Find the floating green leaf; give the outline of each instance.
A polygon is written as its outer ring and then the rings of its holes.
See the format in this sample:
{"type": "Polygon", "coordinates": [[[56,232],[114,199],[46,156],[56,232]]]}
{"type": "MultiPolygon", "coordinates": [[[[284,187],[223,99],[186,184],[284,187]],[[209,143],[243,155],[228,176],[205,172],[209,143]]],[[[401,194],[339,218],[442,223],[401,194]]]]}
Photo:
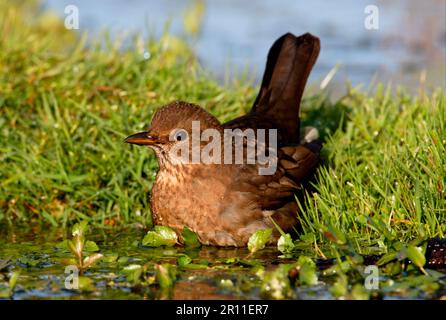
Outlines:
{"type": "Polygon", "coordinates": [[[185,266],[191,263],[192,261],[192,260],[189,256],[185,255],[180,256],[177,260],[177,264],[181,267],[185,266]]]}
{"type": "Polygon", "coordinates": [[[285,254],[289,253],[293,253],[292,252],[295,246],[292,240],[291,235],[287,234],[282,234],[277,243],[278,249],[281,252],[285,254]]]}
{"type": "Polygon", "coordinates": [[[85,243],[84,250],[88,252],[94,252],[99,251],[99,247],[97,245],[94,241],[87,240],[85,243]]]}
{"type": "Polygon", "coordinates": [[[315,285],[318,283],[318,279],[316,271],[316,266],[314,262],[308,257],[304,256],[300,256],[297,263],[299,267],[299,283],[302,285],[315,285]]]}
{"type": "Polygon", "coordinates": [[[198,237],[195,232],[194,232],[187,227],[184,227],[182,232],[182,236],[184,241],[184,245],[187,247],[192,248],[200,247],[202,245],[201,244],[198,237]]]}
{"type": "Polygon", "coordinates": [[[268,229],[260,230],[256,231],[255,233],[250,236],[248,243],[248,248],[251,253],[255,252],[259,250],[263,249],[270,240],[272,234],[272,230],[273,229],[269,228],[268,229]]]}
{"type": "Polygon", "coordinates": [[[94,289],[94,284],[92,279],[84,276],[80,276],[78,279],[78,289],[81,291],[93,291],[94,289]]]}
{"type": "Polygon", "coordinates": [[[133,272],[134,270],[142,268],[142,266],[138,264],[131,264],[127,266],[126,266],[122,269],[124,273],[125,272],[133,272]]]}
{"type": "Polygon", "coordinates": [[[130,257],[126,256],[122,256],[120,257],[119,257],[117,261],[119,265],[120,264],[126,264],[130,259],[130,257]]]}
{"type": "Polygon", "coordinates": [[[174,282],[176,278],[176,270],[175,266],[168,264],[162,264],[160,265],[156,265],[155,268],[156,271],[155,276],[161,289],[168,289],[173,287],[174,282]]]}
{"type": "Polygon", "coordinates": [[[407,256],[414,264],[415,265],[420,268],[422,269],[426,262],[426,260],[425,256],[422,251],[422,248],[411,245],[409,245],[406,249],[406,254],[407,256]]]}
{"type": "Polygon", "coordinates": [[[82,236],[86,233],[88,226],[88,221],[85,220],[75,224],[72,229],[72,235],[73,237],[77,236],[81,237],[82,236]]]}
{"type": "Polygon", "coordinates": [[[119,256],[115,253],[111,253],[111,254],[106,255],[103,257],[103,261],[108,263],[112,263],[117,261],[119,256]]]}
{"type": "Polygon", "coordinates": [[[177,243],[178,239],[177,234],[171,228],[164,226],[155,226],[153,230],[148,232],[143,239],[142,244],[148,246],[152,247],[167,246],[173,246],[177,243]]]}
{"type": "Polygon", "coordinates": [[[20,273],[16,271],[17,272],[12,272],[11,276],[10,274],[9,285],[9,289],[12,295],[14,289],[17,282],[18,278],[20,274],[20,273]]]}
{"type": "Polygon", "coordinates": [[[143,271],[143,267],[141,265],[137,264],[132,264],[123,268],[122,271],[126,276],[126,278],[136,284],[137,283],[139,282],[143,271]]]}
{"type": "MultiPolygon", "coordinates": [[[[63,250],[75,252],[77,250],[76,247],[74,239],[71,244],[68,243],[72,240],[64,240],[60,242],[54,247],[63,250]]],[[[84,245],[82,249],[85,251],[90,252],[94,252],[99,251],[99,247],[97,245],[94,241],[87,240],[84,245]]],[[[80,243],[82,242],[78,241],[76,242],[80,243]]]]}

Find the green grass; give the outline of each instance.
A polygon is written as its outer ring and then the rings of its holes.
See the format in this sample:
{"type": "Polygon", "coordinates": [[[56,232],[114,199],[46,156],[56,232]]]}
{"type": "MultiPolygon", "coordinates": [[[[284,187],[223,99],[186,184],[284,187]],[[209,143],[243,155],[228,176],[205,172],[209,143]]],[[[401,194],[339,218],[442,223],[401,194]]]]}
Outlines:
{"type": "MultiPolygon", "coordinates": [[[[326,165],[319,169],[316,185],[317,192],[307,198],[305,213],[301,216],[304,232],[318,242],[324,238],[323,232],[341,233],[354,242],[360,252],[361,243],[383,247],[385,240],[400,240],[404,242],[434,237],[444,237],[446,230],[446,117],[445,94],[439,90],[428,96],[410,97],[400,92],[392,96],[389,89],[379,86],[373,96],[353,91],[348,94],[338,102],[337,107],[345,110],[344,118],[339,128],[332,134],[328,135],[325,145],[326,165]]],[[[329,109],[337,106],[328,106],[329,109]]]]}
{"type": "Polygon", "coordinates": [[[141,222],[145,224],[150,223],[150,214],[146,198],[156,171],[154,156],[147,151],[131,147],[122,141],[127,135],[147,126],[155,109],[173,100],[181,99],[195,102],[226,120],[243,113],[255,92],[248,84],[235,83],[230,89],[220,86],[204,74],[192,53],[183,41],[166,33],[160,41],[150,40],[146,43],[135,37],[134,46],[124,50],[118,42],[103,41],[103,46],[96,42],[86,47],[84,38],[77,39],[64,28],[61,21],[51,16],[32,16],[37,7],[30,3],[17,7],[1,1],[0,6],[0,57],[1,159],[0,168],[1,190],[0,195],[1,219],[13,223],[34,220],[64,225],[74,220],[87,218],[101,224],[108,219],[121,223],[141,222]],[[143,54],[146,50],[151,53],[150,59],[144,61],[143,54]]]}
{"type": "MultiPolygon", "coordinates": [[[[46,223],[65,226],[86,218],[97,226],[136,224],[151,225],[147,195],[157,170],[153,153],[123,143],[124,137],[145,127],[158,107],[174,100],[186,100],[200,105],[224,121],[245,113],[250,107],[258,90],[248,81],[239,78],[224,86],[220,85],[201,68],[186,42],[165,32],[161,39],[142,40],[135,36],[132,46],[124,48],[119,41],[112,42],[106,37],[86,46],[86,38],[67,31],[60,20],[48,14],[35,14],[38,5],[31,2],[21,4],[0,0],[0,221],[11,225],[25,223],[46,223]],[[148,61],[143,58],[144,51],[151,52],[148,61]]],[[[338,102],[330,102],[325,91],[307,91],[303,104],[304,123],[317,126],[323,134],[326,163],[319,169],[314,193],[307,198],[302,216],[302,243],[319,244],[326,242],[328,235],[348,238],[359,251],[367,251],[369,247],[384,247],[386,242],[393,239],[407,242],[436,236],[443,237],[446,231],[446,118],[445,93],[440,90],[409,97],[401,88],[393,95],[390,89],[379,85],[375,92],[367,93],[351,87],[338,102]]]]}

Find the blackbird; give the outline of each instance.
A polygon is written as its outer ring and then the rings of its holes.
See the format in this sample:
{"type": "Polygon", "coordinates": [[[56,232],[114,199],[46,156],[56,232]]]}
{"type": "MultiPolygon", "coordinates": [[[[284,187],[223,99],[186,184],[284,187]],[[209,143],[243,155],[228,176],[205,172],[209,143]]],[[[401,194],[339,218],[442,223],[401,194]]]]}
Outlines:
{"type": "Polygon", "coordinates": [[[320,51],[320,40],[309,33],[297,37],[287,33],[274,42],[268,54],[266,68],[258,95],[251,110],[247,114],[223,124],[201,107],[182,101],[176,101],[160,108],[155,114],[148,131],[128,136],[124,142],[151,147],[155,152],[159,167],[150,197],[152,215],[154,224],[168,226],[175,230],[182,241],[181,234],[185,226],[195,232],[202,244],[221,246],[245,246],[253,233],[260,229],[273,228],[272,243],[281,235],[278,229],[290,233],[298,223],[298,207],[295,196],[314,172],[319,162],[320,145],[317,130],[313,128],[301,134],[299,112],[301,99],[307,79],[320,51]],[[258,148],[251,162],[243,160],[249,155],[249,146],[258,148]],[[242,161],[236,155],[237,146],[243,146],[242,161]],[[226,148],[223,153],[219,148],[234,147],[226,154],[226,148]],[[250,128],[254,133],[254,141],[252,135],[245,134],[250,128]],[[237,132],[232,136],[225,136],[226,132],[237,132]],[[261,162],[259,150],[265,152],[261,162]],[[208,157],[199,158],[206,150],[208,157]],[[262,139],[261,130],[265,130],[262,139]],[[236,139],[241,132],[241,139],[236,139]],[[218,139],[219,134],[224,138],[218,139]]]}

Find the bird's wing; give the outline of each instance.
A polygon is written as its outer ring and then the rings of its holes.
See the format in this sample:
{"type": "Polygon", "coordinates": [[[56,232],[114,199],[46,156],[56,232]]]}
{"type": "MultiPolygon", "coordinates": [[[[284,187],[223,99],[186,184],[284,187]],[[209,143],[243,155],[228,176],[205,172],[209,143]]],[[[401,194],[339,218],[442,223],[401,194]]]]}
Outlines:
{"type": "Polygon", "coordinates": [[[269,175],[259,175],[260,164],[242,166],[231,188],[247,195],[248,200],[256,204],[265,215],[270,215],[283,230],[289,230],[297,221],[297,205],[295,199],[295,195],[305,182],[311,177],[319,162],[319,154],[320,146],[319,142],[315,141],[302,145],[288,146],[278,149],[278,157],[277,168],[273,174],[269,175]]]}

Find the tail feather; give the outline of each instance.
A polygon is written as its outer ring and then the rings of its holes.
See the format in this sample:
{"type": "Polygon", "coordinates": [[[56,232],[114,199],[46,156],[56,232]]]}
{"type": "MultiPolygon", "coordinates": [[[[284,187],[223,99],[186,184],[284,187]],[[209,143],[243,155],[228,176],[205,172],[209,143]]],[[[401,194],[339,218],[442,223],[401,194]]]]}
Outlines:
{"type": "Polygon", "coordinates": [[[302,95],[309,75],[317,59],[320,49],[320,42],[318,38],[308,33],[297,37],[288,32],[280,38],[274,43],[269,52],[265,71],[259,93],[250,112],[263,114],[277,125],[282,139],[281,143],[299,143],[300,140],[299,135],[300,127],[299,112],[302,95]]]}

